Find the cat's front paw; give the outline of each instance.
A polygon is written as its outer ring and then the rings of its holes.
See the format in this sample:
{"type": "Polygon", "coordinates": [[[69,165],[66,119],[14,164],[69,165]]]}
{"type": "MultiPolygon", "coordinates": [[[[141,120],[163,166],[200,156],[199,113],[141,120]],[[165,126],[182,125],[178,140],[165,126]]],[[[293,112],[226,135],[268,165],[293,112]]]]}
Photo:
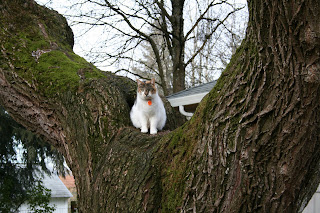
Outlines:
{"type": "Polygon", "coordinates": [[[153,134],[157,134],[157,129],[151,129],[150,132],[150,134],[155,135],[153,134]]]}
{"type": "Polygon", "coordinates": [[[148,128],[141,128],[141,132],[143,133],[147,133],[148,132],[148,128]]]}

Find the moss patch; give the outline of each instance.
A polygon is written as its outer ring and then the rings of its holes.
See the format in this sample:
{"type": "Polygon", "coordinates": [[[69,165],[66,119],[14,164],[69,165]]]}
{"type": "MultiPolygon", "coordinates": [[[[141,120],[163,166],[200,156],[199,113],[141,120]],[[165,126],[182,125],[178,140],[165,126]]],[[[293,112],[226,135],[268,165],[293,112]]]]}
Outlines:
{"type": "Polygon", "coordinates": [[[46,45],[45,41],[41,42],[41,41],[36,42],[29,46],[28,41],[24,41],[27,43],[25,48],[21,48],[20,51],[14,54],[16,63],[16,72],[23,78],[31,84],[35,84],[40,94],[41,94],[47,97],[53,97],[58,94],[67,91],[76,92],[79,86],[81,80],[85,82],[93,78],[101,78],[107,77],[100,71],[82,58],[78,56],[71,51],[67,51],[62,49],[53,50],[36,48],[36,46],[40,47],[46,45]]]}
{"type": "Polygon", "coordinates": [[[103,75],[95,68],[88,63],[82,58],[78,56],[73,53],[54,50],[50,52],[44,54],[39,58],[38,62],[35,66],[33,72],[35,72],[37,77],[36,78],[39,83],[39,89],[44,92],[45,95],[50,97],[54,96],[58,92],[63,92],[67,90],[76,91],[78,88],[80,79],[88,80],[88,78],[103,77],[103,75]]]}
{"type": "Polygon", "coordinates": [[[162,139],[162,142],[158,151],[157,164],[162,166],[164,168],[161,169],[162,173],[162,201],[161,212],[178,212],[182,204],[183,198],[183,194],[186,187],[186,182],[190,173],[192,165],[192,161],[191,157],[194,150],[195,140],[197,128],[196,127],[196,123],[188,122],[182,126],[171,133],[162,139]],[[191,129],[187,132],[186,128],[191,129]]]}
{"type": "Polygon", "coordinates": [[[73,33],[67,24],[66,20],[55,11],[37,5],[33,2],[27,2],[19,0],[7,1],[0,5],[0,14],[1,18],[0,29],[0,40],[2,53],[6,53],[3,61],[1,58],[2,67],[12,68],[12,64],[14,64],[14,70],[18,76],[22,78],[31,85],[42,95],[46,97],[52,98],[61,93],[68,91],[76,92],[81,84],[89,81],[93,78],[107,78],[105,75],[91,64],[87,62],[82,58],[73,53],[72,49],[73,43],[73,33]]]}

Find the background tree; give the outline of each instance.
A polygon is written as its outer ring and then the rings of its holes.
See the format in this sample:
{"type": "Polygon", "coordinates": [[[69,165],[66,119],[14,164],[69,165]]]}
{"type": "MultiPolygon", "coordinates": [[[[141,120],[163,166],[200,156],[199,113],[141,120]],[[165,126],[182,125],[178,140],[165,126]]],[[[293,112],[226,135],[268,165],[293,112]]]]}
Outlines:
{"type": "MultiPolygon", "coordinates": [[[[117,72],[124,71],[133,74],[138,74],[132,70],[132,67],[140,69],[140,73],[152,72],[156,77],[165,95],[169,94],[168,89],[175,92],[185,89],[186,73],[186,69],[197,56],[204,48],[215,32],[228,27],[226,24],[229,17],[245,6],[222,0],[218,1],[208,0],[187,2],[183,0],[176,0],[166,1],[162,0],[152,1],[130,0],[132,1],[106,1],[102,0],[92,1],[82,0],[74,2],[69,16],[74,24],[83,24],[90,25],[92,28],[105,26],[104,34],[100,36],[101,43],[95,48],[89,51],[92,59],[96,56],[96,62],[107,61],[119,68],[117,72]],[[154,65],[150,67],[143,57],[144,47],[147,47],[154,65]],[[198,44],[194,50],[186,55],[186,46],[194,41],[198,44]],[[185,24],[185,9],[189,6],[188,12],[194,17],[185,24]],[[202,39],[197,38],[192,36],[194,31],[200,32],[202,39]]],[[[146,78],[147,76],[136,75],[146,78]]]]}
{"type": "Polygon", "coordinates": [[[63,156],[56,151],[53,147],[36,136],[14,121],[4,109],[0,105],[0,178],[0,212],[15,212],[23,203],[32,201],[34,207],[43,206],[48,212],[53,209],[48,206],[50,194],[41,184],[41,171],[51,175],[51,170],[48,169],[45,161],[51,159],[55,166],[57,171],[64,174],[63,156]]]}
{"type": "MultiPolygon", "coordinates": [[[[156,82],[161,82],[158,66],[156,62],[156,58],[151,47],[148,45],[142,45],[143,51],[142,53],[143,57],[133,64],[130,70],[130,74],[131,73],[142,79],[151,79],[155,76],[156,82]]],[[[172,63],[169,52],[164,40],[163,36],[159,33],[155,33],[154,39],[159,51],[159,55],[160,55],[163,68],[162,67],[163,72],[163,76],[165,80],[166,85],[161,85],[158,88],[160,94],[168,94],[172,93],[173,76],[171,70],[172,72],[172,63]],[[163,91],[162,87],[165,87],[165,91],[163,91]]]]}
{"type": "Polygon", "coordinates": [[[28,199],[25,201],[28,203],[29,207],[28,209],[32,212],[35,213],[50,213],[54,212],[56,207],[55,205],[51,206],[49,206],[49,204],[51,196],[51,190],[48,189],[41,185],[43,184],[39,182],[37,182],[33,188],[28,192],[28,199]]]}
{"type": "Polygon", "coordinates": [[[130,126],[129,112],[135,96],[135,83],[126,78],[100,71],[72,52],[72,33],[65,20],[55,12],[39,6],[32,1],[13,0],[0,2],[0,51],[0,102],[18,122],[41,135],[50,143],[62,152],[75,177],[78,194],[80,212],[97,212],[107,210],[113,212],[298,212],[305,206],[319,184],[320,146],[320,102],[319,42],[320,32],[318,19],[320,2],[316,0],[298,1],[289,0],[277,1],[248,1],[250,15],[246,37],[236,52],[214,88],[203,100],[191,120],[174,130],[153,136],[144,134],[130,126]]]}
{"type": "MultiPolygon", "coordinates": [[[[229,18],[223,23],[221,27],[214,30],[211,25],[201,25],[195,28],[195,29],[192,33],[192,44],[186,45],[186,55],[192,56],[194,52],[202,48],[200,52],[189,62],[190,66],[186,70],[186,87],[192,87],[204,83],[210,82],[217,79],[230,61],[231,57],[239,46],[245,35],[246,24],[248,19],[247,8],[244,9],[236,13],[231,14],[229,18]],[[208,39],[205,46],[201,47],[201,46],[206,34],[208,34],[213,31],[214,31],[210,39],[208,39]]],[[[226,14],[225,8],[222,7],[216,10],[208,12],[208,17],[215,17],[218,13],[226,14]]],[[[195,16],[191,11],[188,14],[190,20],[194,20],[195,16]]]]}
{"type": "MultiPolygon", "coordinates": [[[[185,73],[186,71],[186,78],[185,82],[187,87],[192,87],[204,83],[216,80],[228,63],[232,55],[240,44],[244,37],[247,19],[247,13],[243,11],[241,12],[231,14],[229,18],[225,20],[221,27],[216,29],[212,29],[213,26],[205,23],[195,27],[190,36],[190,39],[186,43],[185,52],[186,58],[193,58],[187,62],[185,73]],[[213,32],[211,36],[203,46],[205,36],[211,34],[209,33],[213,32]],[[200,50],[197,55],[193,53],[200,50]]],[[[144,49],[142,58],[135,63],[132,68],[132,72],[141,78],[151,79],[154,75],[158,76],[159,72],[157,67],[156,58],[153,53],[152,48],[148,45],[141,45],[144,49]]],[[[167,90],[168,93],[172,93],[173,76],[172,75],[172,63],[170,59],[170,55],[165,41],[159,30],[155,29],[154,36],[155,43],[157,44],[161,58],[167,90]]],[[[185,9],[187,16],[184,22],[195,23],[198,16],[197,14],[201,9],[195,9],[193,5],[188,5],[190,9],[185,9]]],[[[222,5],[220,8],[216,7],[209,11],[208,12],[207,16],[212,17],[216,17],[220,14],[227,14],[222,5]]],[[[157,82],[161,82],[158,77],[157,82]]]]}

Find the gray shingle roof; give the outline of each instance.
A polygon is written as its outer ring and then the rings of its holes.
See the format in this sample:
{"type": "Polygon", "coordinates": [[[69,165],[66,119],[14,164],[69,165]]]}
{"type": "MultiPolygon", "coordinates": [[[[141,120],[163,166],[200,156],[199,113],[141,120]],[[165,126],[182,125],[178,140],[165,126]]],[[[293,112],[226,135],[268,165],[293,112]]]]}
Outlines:
{"type": "Polygon", "coordinates": [[[215,85],[217,81],[213,81],[208,83],[207,83],[194,87],[175,93],[168,96],[167,97],[167,98],[170,103],[172,107],[174,107],[182,105],[188,105],[192,104],[199,103],[205,95],[211,91],[211,90],[215,85]]]}
{"type": "Polygon", "coordinates": [[[51,197],[63,197],[67,198],[72,197],[72,194],[70,192],[59,178],[57,175],[51,175],[49,178],[49,176],[45,174],[42,176],[44,176],[42,180],[44,187],[45,187],[51,190],[51,197]]]}
{"type": "Polygon", "coordinates": [[[217,81],[216,80],[214,81],[190,88],[187,89],[167,96],[167,99],[169,99],[181,97],[188,96],[196,94],[204,93],[206,92],[208,93],[213,88],[217,81]]]}

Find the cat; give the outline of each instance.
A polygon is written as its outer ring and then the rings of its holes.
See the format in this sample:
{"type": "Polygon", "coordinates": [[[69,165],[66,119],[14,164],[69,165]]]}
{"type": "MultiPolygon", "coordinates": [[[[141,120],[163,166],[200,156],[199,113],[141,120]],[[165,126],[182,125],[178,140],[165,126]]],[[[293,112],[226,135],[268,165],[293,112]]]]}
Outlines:
{"type": "Polygon", "coordinates": [[[136,128],[140,128],[142,133],[147,133],[150,127],[150,134],[157,134],[158,130],[162,130],[165,125],[166,121],[166,113],[163,102],[158,94],[154,78],[152,78],[151,81],[141,81],[137,78],[137,86],[138,84],[137,92],[137,96],[134,104],[131,110],[130,115],[131,120],[133,124],[136,128]]]}

